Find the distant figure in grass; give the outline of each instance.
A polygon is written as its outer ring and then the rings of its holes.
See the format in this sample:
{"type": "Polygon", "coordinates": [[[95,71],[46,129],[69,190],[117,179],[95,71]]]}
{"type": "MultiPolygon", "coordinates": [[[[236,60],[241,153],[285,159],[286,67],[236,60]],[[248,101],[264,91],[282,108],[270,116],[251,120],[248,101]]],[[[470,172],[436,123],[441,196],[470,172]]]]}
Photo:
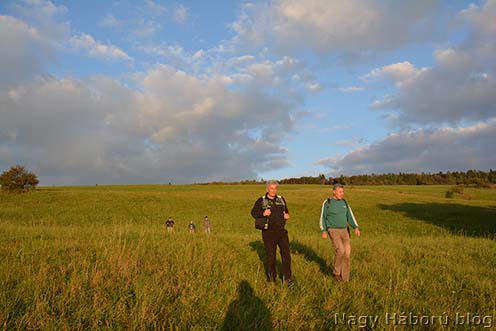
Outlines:
{"type": "Polygon", "coordinates": [[[167,230],[168,233],[172,233],[173,232],[174,226],[175,223],[171,217],[169,217],[165,222],[165,223],[167,230]]]}
{"type": "Polygon", "coordinates": [[[344,189],[343,185],[338,183],[333,186],[333,196],[325,200],[322,205],[320,220],[320,229],[324,240],[329,233],[335,253],[334,260],[333,276],[336,280],[348,282],[350,278],[351,252],[351,247],[350,232],[348,226],[349,224],[354,230],[355,233],[359,238],[361,234],[359,226],[354,216],[351,208],[345,199],[343,199],[344,193],[344,189]]]}
{"type": "Polygon", "coordinates": [[[261,228],[262,236],[263,241],[267,257],[268,277],[269,281],[275,281],[277,276],[276,269],[276,256],[277,246],[279,246],[282,263],[282,272],[284,277],[284,281],[287,286],[291,286],[293,283],[291,269],[291,259],[288,233],[285,227],[286,221],[290,218],[288,208],[285,200],[282,196],[277,195],[278,187],[278,181],[271,180],[266,182],[266,193],[255,202],[251,212],[252,217],[256,219],[256,224],[261,220],[266,222],[265,226],[261,228]]]}
{"type": "Polygon", "coordinates": [[[192,222],[194,221],[190,221],[190,222],[188,226],[189,232],[191,233],[195,233],[196,231],[196,227],[194,223],[192,222]]]}
{"type": "Polygon", "coordinates": [[[204,230],[206,234],[210,234],[211,232],[211,222],[208,216],[205,216],[203,220],[203,224],[204,230]]]}

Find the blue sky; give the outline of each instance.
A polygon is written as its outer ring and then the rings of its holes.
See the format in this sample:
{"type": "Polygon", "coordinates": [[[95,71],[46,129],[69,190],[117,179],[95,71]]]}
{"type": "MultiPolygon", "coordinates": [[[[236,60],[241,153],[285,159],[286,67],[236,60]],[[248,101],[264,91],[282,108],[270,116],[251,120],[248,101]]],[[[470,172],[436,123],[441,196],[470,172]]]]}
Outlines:
{"type": "Polygon", "coordinates": [[[429,0],[411,1],[373,0],[333,1],[329,0],[227,1],[74,1],[20,0],[0,3],[0,42],[4,45],[0,51],[0,170],[22,163],[39,174],[42,185],[113,183],[180,183],[316,175],[321,172],[330,175],[393,172],[429,172],[494,168],[496,159],[493,144],[496,133],[496,61],[493,55],[496,48],[496,1],[449,1],[429,0]]]}

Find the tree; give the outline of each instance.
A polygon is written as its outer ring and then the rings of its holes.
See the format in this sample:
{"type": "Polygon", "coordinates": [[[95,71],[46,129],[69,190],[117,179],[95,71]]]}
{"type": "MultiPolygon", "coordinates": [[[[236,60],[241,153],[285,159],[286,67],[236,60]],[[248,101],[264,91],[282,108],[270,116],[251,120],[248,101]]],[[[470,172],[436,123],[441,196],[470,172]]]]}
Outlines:
{"type": "Polygon", "coordinates": [[[27,191],[34,188],[38,185],[39,181],[36,176],[33,172],[29,172],[24,166],[19,165],[12,167],[7,171],[3,172],[0,176],[0,181],[1,189],[5,191],[27,191]]]}

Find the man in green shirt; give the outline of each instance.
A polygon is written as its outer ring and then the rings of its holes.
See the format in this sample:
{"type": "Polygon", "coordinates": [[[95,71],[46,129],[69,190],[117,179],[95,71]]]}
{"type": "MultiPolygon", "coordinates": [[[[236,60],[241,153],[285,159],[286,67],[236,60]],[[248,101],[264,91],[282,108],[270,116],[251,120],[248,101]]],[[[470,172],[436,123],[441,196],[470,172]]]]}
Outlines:
{"type": "Polygon", "coordinates": [[[350,268],[351,246],[350,236],[348,226],[349,225],[353,228],[356,235],[360,237],[361,233],[358,224],[348,203],[343,199],[344,193],[344,188],[342,184],[335,184],[333,188],[333,196],[325,200],[322,205],[320,221],[320,227],[323,239],[327,238],[327,233],[330,236],[335,253],[333,274],[336,280],[349,281],[350,268]]]}

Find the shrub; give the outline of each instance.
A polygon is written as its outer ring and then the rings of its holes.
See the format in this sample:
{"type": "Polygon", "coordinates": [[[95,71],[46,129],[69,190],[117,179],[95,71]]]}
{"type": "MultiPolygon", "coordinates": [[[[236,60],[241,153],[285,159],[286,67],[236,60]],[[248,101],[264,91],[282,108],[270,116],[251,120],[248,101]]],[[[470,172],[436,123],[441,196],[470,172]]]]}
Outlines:
{"type": "Polygon", "coordinates": [[[33,172],[29,172],[25,167],[19,165],[12,167],[7,171],[3,172],[0,176],[0,180],[1,190],[5,191],[24,192],[34,188],[38,185],[39,181],[36,176],[33,172]]]}

